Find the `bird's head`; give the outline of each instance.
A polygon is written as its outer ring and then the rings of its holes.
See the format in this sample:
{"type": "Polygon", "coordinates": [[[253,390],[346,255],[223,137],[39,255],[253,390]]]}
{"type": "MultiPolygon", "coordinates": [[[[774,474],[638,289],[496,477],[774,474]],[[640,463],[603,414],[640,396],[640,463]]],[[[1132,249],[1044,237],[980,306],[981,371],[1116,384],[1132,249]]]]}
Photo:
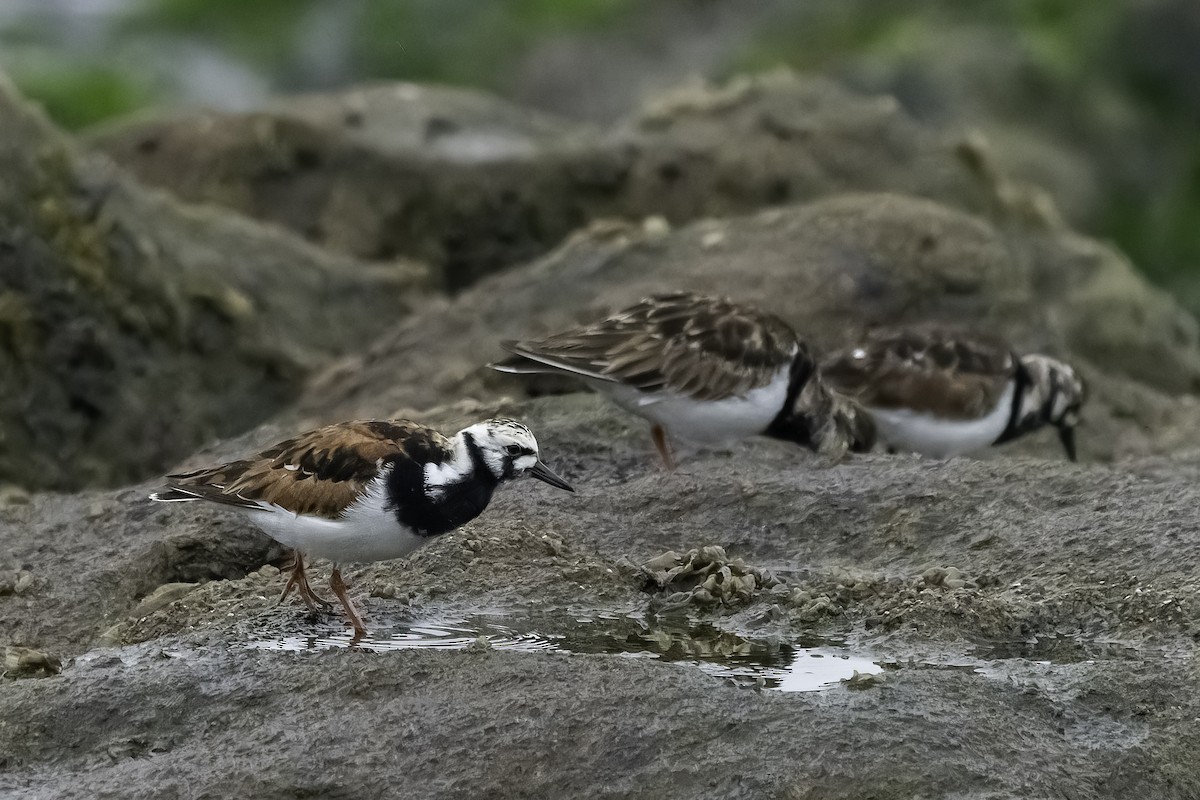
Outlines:
{"type": "Polygon", "coordinates": [[[1022,430],[1031,430],[1042,425],[1053,425],[1058,429],[1060,439],[1070,460],[1076,461],[1075,431],[1081,419],[1081,409],[1086,397],[1086,389],[1082,380],[1070,365],[1047,356],[1034,354],[1022,357],[1021,363],[1028,376],[1028,384],[1020,401],[1018,425],[1022,430]]]}
{"type": "Polygon", "coordinates": [[[498,482],[526,477],[532,477],[558,488],[574,492],[573,488],[540,460],[537,440],[527,426],[509,419],[489,419],[464,429],[459,435],[474,444],[483,465],[498,482]]]}

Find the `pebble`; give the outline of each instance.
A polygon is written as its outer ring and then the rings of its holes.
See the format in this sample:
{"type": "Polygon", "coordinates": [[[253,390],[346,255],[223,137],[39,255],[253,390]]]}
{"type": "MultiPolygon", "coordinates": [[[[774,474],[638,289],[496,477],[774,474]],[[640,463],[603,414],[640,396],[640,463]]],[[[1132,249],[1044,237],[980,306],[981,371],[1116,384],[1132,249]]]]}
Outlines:
{"type": "Polygon", "coordinates": [[[61,672],[61,662],[57,657],[35,649],[10,645],[5,647],[4,662],[5,675],[16,677],[42,675],[53,675],[61,672]]]}
{"type": "Polygon", "coordinates": [[[840,610],[828,597],[823,595],[806,603],[799,611],[797,615],[798,619],[803,622],[812,622],[817,620],[823,616],[839,614],[840,610]]]}
{"type": "Polygon", "coordinates": [[[92,521],[96,520],[108,514],[111,509],[111,505],[107,501],[101,500],[97,500],[90,503],[87,508],[84,515],[87,520],[92,521]]]}
{"type": "Polygon", "coordinates": [[[649,239],[660,239],[670,234],[671,228],[669,221],[664,217],[660,215],[654,215],[643,218],[642,225],[643,232],[649,239]]]}
{"type": "Polygon", "coordinates": [[[12,593],[16,595],[20,595],[32,588],[34,581],[34,577],[32,573],[25,570],[20,570],[17,574],[13,584],[12,593]]]}
{"type": "Polygon", "coordinates": [[[792,591],[789,598],[790,603],[797,606],[802,606],[812,600],[812,595],[807,591],[798,588],[793,590],[792,591]]]}
{"type": "Polygon", "coordinates": [[[22,488],[11,485],[0,486],[0,506],[26,505],[31,502],[31,497],[28,491],[22,488]]]}
{"type": "Polygon", "coordinates": [[[194,583],[168,583],[160,586],[151,593],[142,599],[130,614],[131,618],[138,619],[145,617],[185,596],[195,589],[200,584],[194,583]]]}
{"type": "Polygon", "coordinates": [[[847,689],[856,690],[868,689],[882,684],[882,680],[879,676],[872,674],[863,674],[854,669],[852,676],[847,679],[843,679],[841,682],[847,689]]]}
{"type": "Polygon", "coordinates": [[[932,567],[922,572],[920,578],[925,584],[931,586],[941,586],[948,589],[954,590],[963,588],[969,585],[973,588],[975,584],[956,567],[932,567]]]}
{"type": "Polygon", "coordinates": [[[945,576],[946,571],[939,567],[932,567],[923,571],[920,577],[926,584],[933,585],[939,585],[945,576]]]}
{"type": "Polygon", "coordinates": [[[490,640],[485,636],[480,635],[466,648],[466,652],[473,653],[478,653],[487,652],[493,649],[490,640]]]}

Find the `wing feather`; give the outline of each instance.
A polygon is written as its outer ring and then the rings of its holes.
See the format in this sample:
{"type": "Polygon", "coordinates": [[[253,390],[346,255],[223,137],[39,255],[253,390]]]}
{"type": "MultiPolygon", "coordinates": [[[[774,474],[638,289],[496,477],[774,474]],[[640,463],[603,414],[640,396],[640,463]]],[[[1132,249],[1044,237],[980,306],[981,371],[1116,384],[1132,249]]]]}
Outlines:
{"type": "Polygon", "coordinates": [[[492,366],[504,372],[555,372],[630,385],[645,392],[670,391],[695,399],[719,399],[742,394],[770,383],[791,360],[800,345],[794,331],[778,317],[725,299],[683,292],[651,296],[596,323],[535,340],[501,343],[514,357],[492,366]]]}
{"type": "Polygon", "coordinates": [[[933,326],[915,326],[874,331],[863,341],[828,355],[821,364],[821,375],[837,390],[853,397],[867,407],[899,409],[904,408],[954,419],[976,419],[994,409],[1016,370],[1017,358],[1008,344],[996,337],[958,329],[933,326]]]}
{"type": "Polygon", "coordinates": [[[167,489],[158,493],[165,499],[184,499],[180,494],[246,509],[260,509],[263,503],[275,505],[299,514],[336,518],[363,493],[385,464],[397,458],[414,458],[421,461],[440,460],[451,448],[449,440],[434,430],[407,420],[366,420],[340,423],[313,430],[277,444],[249,458],[196,471],[168,476],[167,489]]]}

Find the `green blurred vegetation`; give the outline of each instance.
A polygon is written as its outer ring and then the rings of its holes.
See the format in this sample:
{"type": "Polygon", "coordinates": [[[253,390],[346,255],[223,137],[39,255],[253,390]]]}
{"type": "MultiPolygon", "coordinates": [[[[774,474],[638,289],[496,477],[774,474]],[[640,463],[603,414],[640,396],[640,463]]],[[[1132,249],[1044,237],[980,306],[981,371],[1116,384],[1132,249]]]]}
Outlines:
{"type": "MultiPolygon", "coordinates": [[[[813,0],[795,5],[737,55],[728,66],[728,75],[786,64],[800,71],[850,71],[866,63],[878,73],[891,71],[898,83],[952,53],[957,38],[985,30],[1010,39],[1023,57],[1010,73],[981,77],[963,63],[961,96],[969,96],[976,116],[1031,130],[1085,155],[1096,172],[1102,198],[1093,218],[1081,221],[1089,233],[1113,240],[1154,281],[1171,290],[1184,305],[1200,315],[1200,92],[1195,84],[1200,72],[1184,73],[1153,53],[1153,36],[1132,42],[1129,27],[1133,3],[1122,0],[1011,0],[995,3],[964,3],[953,0],[889,3],[866,0],[813,0]]],[[[1169,27],[1172,8],[1182,9],[1188,0],[1160,3],[1169,27]]],[[[946,67],[934,80],[945,81],[946,67]]],[[[1200,66],[1199,48],[1191,55],[1200,66]]],[[[1170,30],[1158,34],[1170,39],[1170,30]]]]}
{"type": "Polygon", "coordinates": [[[597,31],[626,19],[639,0],[508,0],[504,2],[479,2],[475,0],[421,0],[403,3],[370,2],[360,21],[358,58],[364,74],[497,88],[520,57],[537,42],[557,32],[597,31]]]}
{"type": "MultiPolygon", "coordinates": [[[[629,17],[639,0],[505,0],[501,3],[470,0],[346,0],[343,11],[351,18],[352,64],[355,74],[367,78],[395,78],[492,87],[533,44],[554,33],[598,29],[629,17]]],[[[129,18],[128,31],[171,31],[179,35],[204,35],[229,52],[277,75],[298,61],[295,48],[302,23],[309,14],[330,8],[329,0],[142,0],[142,8],[129,18]]]]}
{"type": "MultiPolygon", "coordinates": [[[[990,122],[1027,132],[1083,155],[1096,177],[1100,200],[1078,224],[1092,234],[1112,239],[1153,279],[1175,292],[1194,312],[1200,310],[1200,68],[1176,68],[1200,34],[1186,30],[1188,0],[1014,0],[969,4],[956,0],[779,0],[773,13],[717,67],[714,78],[786,64],[803,71],[874,75],[878,88],[901,96],[915,85],[933,108],[925,118],[936,126],[961,121],[955,113],[986,131],[990,122]],[[1147,5],[1165,9],[1150,38],[1132,39],[1131,21],[1144,20],[1147,5]],[[970,49],[978,42],[1001,41],[1000,49],[976,54],[970,49]],[[1170,60],[1171,47],[1184,53],[1170,60]]],[[[374,79],[436,81],[504,90],[530,50],[550,36],[580,34],[616,41],[628,36],[654,12],[673,7],[677,16],[719,4],[723,0],[132,0],[128,8],[109,23],[108,44],[88,51],[48,44],[43,22],[0,31],[0,62],[22,89],[67,128],[79,128],[147,106],[172,102],[179,91],[169,77],[142,64],[139,55],[151,41],[168,54],[180,42],[197,43],[259,73],[275,91],[311,88],[305,52],[333,13],[342,21],[327,33],[341,60],[314,80],[334,84],[374,79]]]]}
{"type": "Polygon", "coordinates": [[[154,89],[124,70],[97,65],[81,68],[75,65],[47,62],[39,59],[21,64],[11,75],[25,95],[39,102],[50,116],[63,126],[72,129],[82,128],[109,118],[131,113],[157,101],[158,95],[154,89]]]}
{"type": "Polygon", "coordinates": [[[26,95],[42,103],[58,122],[73,130],[147,106],[169,104],[176,90],[164,75],[147,75],[137,62],[138,55],[122,56],[126,44],[155,39],[168,58],[173,42],[200,43],[258,70],[278,89],[304,89],[291,76],[303,69],[305,24],[322,12],[345,13],[350,19],[345,80],[396,79],[453,83],[495,89],[533,45],[554,33],[602,32],[630,19],[640,0],[505,0],[499,3],[476,0],[131,0],[130,7],[109,23],[112,47],[100,52],[69,52],[67,48],[35,45],[49,37],[43,19],[0,30],[0,63],[26,95]],[[114,60],[129,62],[115,67],[114,60]]]}
{"type": "Polygon", "coordinates": [[[297,23],[308,9],[316,4],[309,0],[159,0],[140,0],[120,23],[120,31],[124,36],[170,33],[180,36],[201,38],[215,43],[222,49],[264,68],[282,67],[290,50],[297,23]]]}

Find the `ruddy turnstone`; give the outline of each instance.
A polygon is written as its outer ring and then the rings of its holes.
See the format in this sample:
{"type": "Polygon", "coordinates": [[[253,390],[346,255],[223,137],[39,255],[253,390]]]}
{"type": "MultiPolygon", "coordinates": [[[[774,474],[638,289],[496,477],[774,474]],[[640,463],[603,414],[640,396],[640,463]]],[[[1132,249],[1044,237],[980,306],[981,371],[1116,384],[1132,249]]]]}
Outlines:
{"type": "Polygon", "coordinates": [[[896,450],[912,451],[943,459],[1010,440],[1049,424],[1056,427],[1069,459],[1076,460],[1075,433],[1085,395],[1084,385],[1071,366],[1044,355],[1019,355],[1005,342],[992,336],[933,326],[917,326],[871,332],[862,342],[830,354],[821,364],[822,373],[834,388],[856,398],[874,419],[880,440],[896,450]]]}
{"type": "Polygon", "coordinates": [[[673,469],[672,438],[704,445],[717,445],[759,434],[800,443],[817,451],[838,454],[869,449],[875,440],[870,420],[855,404],[826,389],[810,351],[788,324],[773,315],[726,299],[682,292],[651,296],[600,321],[537,340],[505,341],[501,346],[514,355],[490,366],[498,371],[518,374],[559,373],[577,377],[627,410],[650,421],[653,441],[666,466],[673,469]]]}
{"type": "Polygon", "coordinates": [[[279,603],[295,588],[309,608],[333,606],[313,592],[305,575],[304,557],[326,558],[334,562],[330,584],[357,634],[366,633],[361,618],[348,598],[338,563],[392,559],[405,556],[438,535],[450,532],[478,516],[487,506],[496,487],[504,481],[530,476],[562,490],[575,490],[539,460],[538,444],[527,426],[507,419],[492,419],[466,427],[451,438],[421,424],[404,420],[343,422],[307,432],[247,458],[208,468],[169,476],[167,486],[150,496],[153,500],[169,502],[204,500],[236,507],[269,536],[296,551],[293,567],[279,603]]]}

